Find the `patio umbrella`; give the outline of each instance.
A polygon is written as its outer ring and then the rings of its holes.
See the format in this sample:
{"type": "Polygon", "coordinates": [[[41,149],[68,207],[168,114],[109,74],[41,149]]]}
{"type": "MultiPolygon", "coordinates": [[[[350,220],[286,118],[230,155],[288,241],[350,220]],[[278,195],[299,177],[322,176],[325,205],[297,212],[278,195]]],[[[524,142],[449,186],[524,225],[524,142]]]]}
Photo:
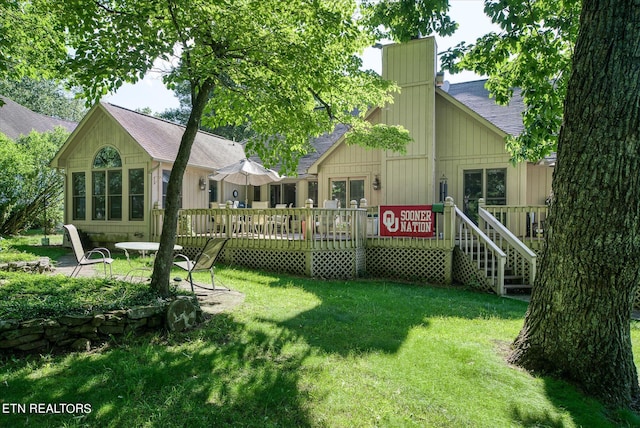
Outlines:
{"type": "Polygon", "coordinates": [[[282,178],[276,171],[269,169],[260,164],[249,159],[243,159],[243,160],[221,168],[211,177],[218,182],[222,180],[235,184],[245,185],[245,207],[248,206],[248,185],[257,186],[273,182],[280,181],[282,178]]]}

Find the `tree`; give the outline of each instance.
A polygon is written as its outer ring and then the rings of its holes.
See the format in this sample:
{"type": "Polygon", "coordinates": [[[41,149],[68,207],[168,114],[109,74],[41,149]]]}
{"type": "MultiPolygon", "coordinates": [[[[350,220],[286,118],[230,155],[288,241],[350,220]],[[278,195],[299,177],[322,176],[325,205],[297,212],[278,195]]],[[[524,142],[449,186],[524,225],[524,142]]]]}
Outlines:
{"type": "Polygon", "coordinates": [[[65,129],[58,127],[53,131],[42,133],[33,132],[14,141],[0,133],[0,203],[0,234],[7,235],[17,234],[35,225],[39,225],[47,229],[55,222],[62,220],[62,207],[63,177],[48,166],[50,161],[66,140],[69,134],[65,129]]]}
{"type": "MultiPolygon", "coordinates": [[[[157,116],[166,120],[184,125],[187,123],[190,113],[192,102],[190,96],[190,88],[188,82],[180,82],[175,85],[174,92],[179,101],[180,106],[176,108],[167,109],[157,114],[157,116]]],[[[220,126],[214,129],[201,124],[201,130],[209,132],[226,138],[233,141],[244,141],[253,136],[253,134],[249,129],[249,124],[245,123],[237,126],[229,125],[220,126]]],[[[204,114],[215,116],[215,112],[211,111],[204,114]]]]}
{"type": "Polygon", "coordinates": [[[0,93],[16,102],[24,107],[41,114],[66,120],[78,122],[83,118],[86,113],[86,109],[83,100],[75,96],[77,90],[70,92],[66,91],[61,84],[53,80],[32,79],[24,76],[21,80],[8,80],[0,81],[0,93]]]}
{"type": "MultiPolygon", "coordinates": [[[[64,35],[63,28],[55,16],[49,13],[48,0],[0,0],[0,78],[19,79],[25,76],[43,78],[56,77],[67,54],[64,42],[64,35]]],[[[5,103],[0,99],[0,107],[5,103]]]]}
{"type": "MultiPolygon", "coordinates": [[[[105,93],[115,90],[125,81],[134,82],[142,77],[158,59],[169,61],[179,59],[165,77],[165,82],[172,88],[181,82],[189,82],[191,110],[169,180],[162,234],[150,285],[166,296],[168,290],[173,246],[176,233],[179,193],[192,144],[204,114],[211,111],[203,123],[210,127],[250,123],[255,136],[247,145],[247,151],[259,154],[266,164],[281,164],[284,173],[294,171],[297,160],[310,149],[309,138],[332,130],[337,122],[346,123],[358,131],[365,128],[363,116],[369,107],[391,101],[392,84],[382,80],[374,73],[360,70],[361,62],[356,54],[374,41],[362,31],[355,18],[356,2],[352,0],[317,2],[278,0],[242,0],[231,2],[217,2],[185,0],[149,1],[142,0],[98,1],[70,0],[52,4],[52,13],[68,25],[68,43],[74,49],[69,65],[71,83],[83,87],[88,100],[96,101],[105,93]],[[351,115],[352,111],[361,111],[360,116],[351,115]]],[[[408,132],[398,128],[382,128],[384,138],[363,140],[361,132],[356,132],[358,142],[396,150],[403,149],[409,141],[408,132]]]]}
{"type": "Polygon", "coordinates": [[[548,236],[524,325],[515,342],[510,361],[530,370],[563,378],[577,385],[585,392],[612,406],[626,407],[637,404],[640,390],[630,341],[630,316],[636,289],[640,280],[640,199],[639,195],[640,131],[640,58],[637,53],[640,37],[635,24],[640,16],[640,6],[630,0],[612,1],[521,2],[503,0],[485,3],[485,10],[504,30],[499,34],[489,34],[470,46],[462,45],[445,55],[445,62],[455,70],[464,67],[490,75],[489,88],[500,102],[507,102],[515,86],[521,86],[527,111],[524,116],[526,131],[522,137],[508,142],[515,160],[535,159],[557,148],[557,165],[553,180],[554,199],[547,225],[548,236]]]}
{"type": "Polygon", "coordinates": [[[553,181],[554,200],[549,218],[547,244],[523,327],[516,341],[511,361],[531,370],[558,375],[577,384],[586,392],[613,406],[630,406],[640,399],[640,389],[632,354],[630,331],[631,311],[640,276],[640,196],[638,192],[640,188],[640,58],[636,49],[640,44],[640,34],[635,25],[640,17],[640,5],[632,0],[612,1],[583,0],[579,33],[573,58],[573,72],[568,86],[563,125],[559,137],[556,169],[553,181]]]}

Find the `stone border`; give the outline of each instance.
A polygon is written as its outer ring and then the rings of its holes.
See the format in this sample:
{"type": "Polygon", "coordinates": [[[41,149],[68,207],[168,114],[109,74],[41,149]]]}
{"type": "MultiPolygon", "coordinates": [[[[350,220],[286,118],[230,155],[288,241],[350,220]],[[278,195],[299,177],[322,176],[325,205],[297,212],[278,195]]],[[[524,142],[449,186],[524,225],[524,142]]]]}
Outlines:
{"type": "Polygon", "coordinates": [[[4,263],[0,263],[0,271],[19,272],[38,273],[53,272],[54,268],[51,264],[49,257],[42,257],[37,260],[31,261],[12,262],[4,263]]]}
{"type": "Polygon", "coordinates": [[[113,336],[140,335],[146,332],[164,329],[177,332],[191,328],[203,320],[203,314],[198,304],[189,296],[181,296],[158,306],[143,306],[125,310],[118,310],[84,316],[68,315],[53,319],[38,318],[20,322],[15,320],[0,320],[0,352],[33,352],[66,350],[79,351],[89,351],[93,343],[104,343],[113,336]]]}

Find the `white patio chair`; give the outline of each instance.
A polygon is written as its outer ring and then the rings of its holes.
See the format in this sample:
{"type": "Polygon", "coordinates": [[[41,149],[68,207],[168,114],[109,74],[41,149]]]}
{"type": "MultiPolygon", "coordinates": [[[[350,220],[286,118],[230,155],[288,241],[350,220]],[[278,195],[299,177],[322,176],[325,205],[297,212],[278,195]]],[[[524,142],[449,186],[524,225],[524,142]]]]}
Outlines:
{"type": "Polygon", "coordinates": [[[82,268],[83,267],[88,265],[103,264],[105,277],[107,277],[106,266],[109,265],[109,277],[112,277],[112,269],[111,265],[113,261],[110,252],[107,248],[98,247],[86,252],[83,247],[77,228],[73,224],[68,224],[63,226],[66,229],[77,263],[70,275],[70,277],[77,276],[82,268]]]}

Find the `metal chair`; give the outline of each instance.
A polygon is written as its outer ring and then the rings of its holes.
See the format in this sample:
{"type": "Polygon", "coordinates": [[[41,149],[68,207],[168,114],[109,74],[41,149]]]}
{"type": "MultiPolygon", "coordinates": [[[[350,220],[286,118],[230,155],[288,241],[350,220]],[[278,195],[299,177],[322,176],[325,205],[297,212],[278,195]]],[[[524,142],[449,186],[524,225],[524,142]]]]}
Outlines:
{"type": "MultiPolygon", "coordinates": [[[[190,260],[186,255],[180,254],[175,256],[173,265],[182,269],[188,272],[188,278],[190,282],[192,292],[196,293],[193,286],[205,289],[209,289],[209,288],[193,283],[192,273],[196,271],[209,270],[211,274],[212,290],[216,290],[214,275],[215,262],[216,262],[229,238],[209,238],[202,251],[198,254],[194,260],[190,260]],[[181,261],[175,261],[178,259],[184,259],[181,261]]],[[[228,292],[229,288],[225,287],[225,288],[228,292]]]]}
{"type": "Polygon", "coordinates": [[[107,276],[106,271],[106,266],[109,265],[110,272],[108,277],[112,277],[112,269],[111,265],[113,261],[109,249],[102,247],[98,247],[86,252],[85,252],[78,232],[75,226],[71,224],[63,225],[67,232],[68,237],[75,255],[77,263],[70,275],[70,277],[77,276],[83,266],[101,263],[103,264],[105,277],[107,276]]]}

